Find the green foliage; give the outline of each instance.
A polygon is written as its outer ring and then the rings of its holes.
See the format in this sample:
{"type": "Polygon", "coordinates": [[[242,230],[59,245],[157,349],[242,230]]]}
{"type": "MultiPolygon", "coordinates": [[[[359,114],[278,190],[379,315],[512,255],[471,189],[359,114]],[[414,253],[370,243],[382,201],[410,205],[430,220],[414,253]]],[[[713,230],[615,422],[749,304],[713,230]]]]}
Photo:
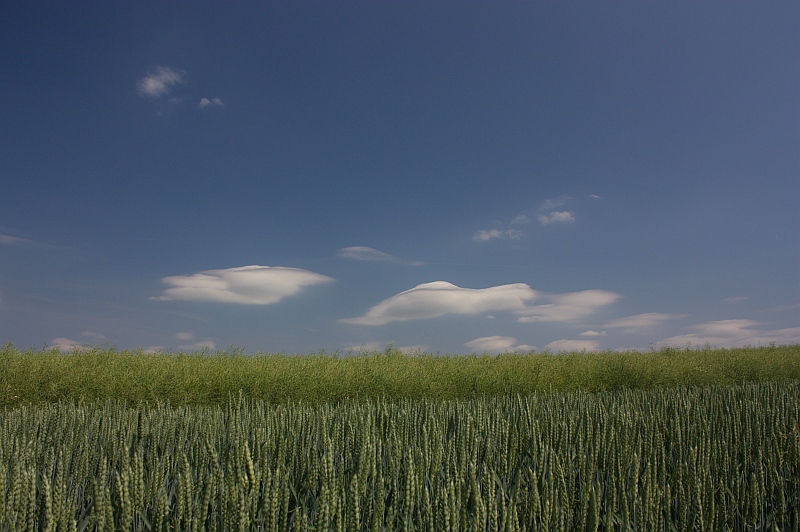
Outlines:
{"type": "Polygon", "coordinates": [[[168,401],[172,404],[221,405],[229,395],[242,392],[251,399],[279,403],[298,401],[317,404],[357,398],[362,399],[394,398],[442,400],[545,391],[599,391],[625,388],[640,389],[688,384],[703,385],[800,378],[800,345],[726,349],[685,349],[667,348],[654,352],[596,353],[469,355],[404,354],[390,347],[382,352],[343,356],[337,353],[309,355],[246,355],[234,348],[219,353],[145,353],[141,351],[117,351],[112,348],[96,348],[64,354],[56,350],[20,351],[8,344],[0,349],[0,407],[68,401],[101,401],[112,399],[131,405],[168,401]]]}
{"type": "Polygon", "coordinates": [[[0,530],[315,530],[320,531],[443,530],[800,530],[800,380],[744,384],[587,392],[519,394],[458,400],[348,400],[337,404],[269,403],[240,395],[221,404],[172,406],[163,402],[131,408],[121,401],[84,403],[66,402],[21,405],[0,411],[0,530]]]}

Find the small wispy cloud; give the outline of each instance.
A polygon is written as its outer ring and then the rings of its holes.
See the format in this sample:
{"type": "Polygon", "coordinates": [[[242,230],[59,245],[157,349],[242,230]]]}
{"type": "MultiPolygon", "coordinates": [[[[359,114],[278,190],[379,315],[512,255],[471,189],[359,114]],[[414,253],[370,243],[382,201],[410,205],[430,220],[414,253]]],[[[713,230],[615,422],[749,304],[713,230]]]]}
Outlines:
{"type": "Polygon", "coordinates": [[[573,321],[585,318],[597,312],[603,307],[610,305],[620,299],[620,294],[603,290],[585,290],[576,292],[557,294],[539,294],[540,298],[548,301],[550,303],[528,306],[515,313],[523,315],[517,321],[521,323],[560,322],[573,321]]]}
{"type": "Polygon", "coordinates": [[[554,199],[547,199],[539,205],[539,211],[546,211],[553,210],[564,205],[568,202],[569,198],[565,196],[554,199]]]}
{"type": "Polygon", "coordinates": [[[536,293],[526,284],[512,284],[479,289],[461,288],[444,280],[422,284],[391,297],[372,307],[367,313],[360,317],[338,320],[343,323],[376,326],[398,321],[436,318],[450,314],[463,315],[473,315],[486,312],[519,310],[525,308],[525,302],[536,297],[536,293]]]}
{"type": "Polygon", "coordinates": [[[797,304],[781,305],[763,310],[759,312],[783,312],[795,310],[800,310],[800,303],[795,303],[797,304]]]}
{"type": "Polygon", "coordinates": [[[473,240],[476,242],[485,242],[494,239],[505,239],[518,240],[524,237],[524,233],[518,230],[512,229],[500,230],[495,229],[491,230],[480,230],[473,234],[473,240]]]}
{"type": "Polygon", "coordinates": [[[517,344],[517,339],[513,337],[501,336],[490,336],[477,338],[463,345],[469,348],[474,352],[484,353],[493,353],[493,354],[506,352],[523,351],[527,352],[537,350],[536,346],[526,345],[521,345],[517,344]]]}
{"type": "Polygon", "coordinates": [[[256,305],[266,305],[276,303],[287,297],[295,294],[305,287],[332,282],[335,279],[310,271],[293,268],[252,265],[227,269],[209,270],[190,275],[164,277],[161,282],[171,286],[159,296],[150,299],[165,300],[204,301],[256,305]]]}
{"type": "Polygon", "coordinates": [[[82,250],[61,244],[52,244],[38,240],[27,239],[6,234],[0,234],[0,246],[9,246],[9,249],[24,249],[48,252],[54,254],[67,255],[72,256],[85,253],[82,250]]]}
{"type": "Polygon", "coordinates": [[[11,245],[16,246],[20,245],[33,244],[33,241],[8,235],[0,235],[0,245],[11,245]]]}
{"type": "Polygon", "coordinates": [[[363,246],[352,246],[339,249],[336,256],[344,259],[371,262],[380,262],[397,263],[415,266],[423,265],[423,262],[415,261],[405,260],[371,247],[363,246]]]}
{"type": "Polygon", "coordinates": [[[597,331],[589,330],[578,334],[581,336],[594,337],[599,336],[605,336],[607,335],[606,331],[597,331]]]}
{"type": "Polygon", "coordinates": [[[670,337],[662,341],[660,345],[684,346],[689,345],[703,345],[707,344],[717,347],[736,347],[766,345],[773,342],[777,344],[793,344],[800,343],[800,327],[766,330],[759,328],[762,324],[748,319],[734,319],[730,320],[712,321],[687,327],[695,332],[687,334],[670,337]]]}
{"type": "Polygon", "coordinates": [[[575,222],[575,214],[571,211],[554,211],[544,214],[540,214],[537,218],[541,224],[548,225],[558,223],[571,223],[575,222]]]}
{"type": "Polygon", "coordinates": [[[635,333],[648,328],[654,327],[668,321],[673,320],[689,317],[685,314],[651,313],[644,313],[627,317],[617,319],[607,322],[604,326],[608,328],[616,328],[623,329],[623,333],[635,333]]]}
{"type": "Polygon", "coordinates": [[[189,332],[179,332],[174,335],[175,339],[183,341],[189,341],[194,339],[194,337],[193,333],[189,332]]]}
{"type": "Polygon", "coordinates": [[[567,196],[563,196],[558,198],[545,200],[539,205],[536,218],[541,225],[566,224],[570,224],[576,222],[576,215],[574,211],[563,208],[569,204],[575,203],[573,199],[567,196]]]}
{"type": "Polygon", "coordinates": [[[219,98],[213,98],[209,99],[204,97],[199,101],[198,106],[199,108],[214,107],[224,107],[224,102],[219,98]]]}
{"type": "Polygon", "coordinates": [[[520,228],[530,223],[530,219],[521,213],[513,218],[506,229],[489,229],[476,231],[473,235],[474,242],[485,242],[494,239],[503,239],[518,240],[523,238],[526,234],[520,228]]]}
{"type": "Polygon", "coordinates": [[[137,89],[140,95],[157,98],[169,92],[173,86],[184,82],[185,72],[168,67],[157,67],[155,71],[138,80],[137,85],[137,89]]]}
{"type": "Polygon", "coordinates": [[[373,248],[364,246],[354,246],[338,249],[338,257],[353,260],[376,262],[395,262],[399,259],[391,255],[373,248]]]}
{"type": "MultiPolygon", "coordinates": [[[[564,206],[572,201],[568,196],[555,199],[548,199],[542,202],[531,214],[541,225],[570,224],[576,221],[575,211],[563,209],[564,206]]],[[[473,241],[481,243],[496,239],[519,240],[525,237],[527,231],[526,226],[530,224],[532,220],[527,214],[519,214],[510,221],[505,228],[480,229],[473,234],[473,241]]]]}

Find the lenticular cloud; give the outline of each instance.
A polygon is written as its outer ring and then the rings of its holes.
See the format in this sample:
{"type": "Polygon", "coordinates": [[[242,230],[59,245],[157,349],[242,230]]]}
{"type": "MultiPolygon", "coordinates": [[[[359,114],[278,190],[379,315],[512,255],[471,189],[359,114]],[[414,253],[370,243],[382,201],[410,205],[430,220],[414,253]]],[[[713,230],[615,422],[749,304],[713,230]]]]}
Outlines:
{"type": "Polygon", "coordinates": [[[162,295],[150,299],[163,300],[205,301],[257,305],[266,305],[276,303],[288,296],[294,295],[304,287],[331,282],[332,278],[310,271],[293,268],[252,265],[227,269],[209,270],[190,275],[165,277],[161,280],[171,287],[164,290],[162,295]]]}
{"type": "Polygon", "coordinates": [[[422,284],[391,297],[371,308],[364,316],[340,320],[344,323],[363,325],[383,325],[391,322],[440,317],[449,314],[471,315],[494,311],[518,311],[525,308],[525,302],[535,298],[537,293],[526,284],[512,284],[480,289],[462,288],[444,281],[437,281],[422,284]]]}

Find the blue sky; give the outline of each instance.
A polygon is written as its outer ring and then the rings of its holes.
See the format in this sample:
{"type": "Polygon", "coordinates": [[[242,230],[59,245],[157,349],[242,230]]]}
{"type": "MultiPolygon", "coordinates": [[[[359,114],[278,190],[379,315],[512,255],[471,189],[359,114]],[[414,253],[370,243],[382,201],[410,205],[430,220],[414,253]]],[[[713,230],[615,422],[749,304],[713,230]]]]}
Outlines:
{"type": "Polygon", "coordinates": [[[665,344],[729,346],[800,343],[800,5],[795,2],[79,2],[10,1],[0,7],[0,339],[24,347],[96,345],[162,350],[245,348],[245,352],[305,353],[398,347],[444,353],[497,352],[508,350],[645,349],[665,344]]]}

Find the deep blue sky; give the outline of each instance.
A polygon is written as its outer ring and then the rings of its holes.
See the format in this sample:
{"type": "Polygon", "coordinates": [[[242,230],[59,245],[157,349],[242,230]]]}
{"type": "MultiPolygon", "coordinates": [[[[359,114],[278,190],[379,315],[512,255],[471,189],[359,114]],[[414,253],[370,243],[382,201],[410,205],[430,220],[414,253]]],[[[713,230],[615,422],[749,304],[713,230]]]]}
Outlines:
{"type": "Polygon", "coordinates": [[[800,342],[800,4],[793,2],[35,2],[13,0],[0,5],[0,340],[23,348],[107,343],[122,348],[189,350],[203,348],[295,353],[395,346],[454,353],[531,349],[645,349],[664,344],[729,346],[800,342]]]}

